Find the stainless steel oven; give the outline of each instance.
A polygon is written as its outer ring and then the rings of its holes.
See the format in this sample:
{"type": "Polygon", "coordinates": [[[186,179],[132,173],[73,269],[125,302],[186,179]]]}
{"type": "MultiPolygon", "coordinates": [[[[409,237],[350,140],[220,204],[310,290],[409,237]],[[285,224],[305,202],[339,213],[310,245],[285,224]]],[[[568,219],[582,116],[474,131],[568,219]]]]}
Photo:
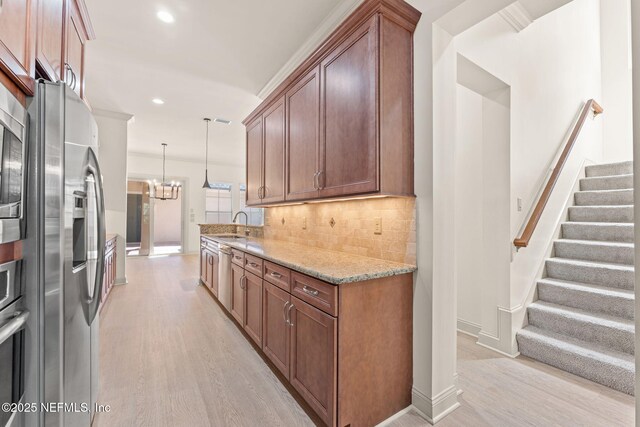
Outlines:
{"type": "Polygon", "coordinates": [[[27,141],[28,114],[26,110],[5,88],[0,85],[0,224],[0,244],[21,239],[21,219],[23,215],[24,190],[26,182],[25,165],[27,141]]]}

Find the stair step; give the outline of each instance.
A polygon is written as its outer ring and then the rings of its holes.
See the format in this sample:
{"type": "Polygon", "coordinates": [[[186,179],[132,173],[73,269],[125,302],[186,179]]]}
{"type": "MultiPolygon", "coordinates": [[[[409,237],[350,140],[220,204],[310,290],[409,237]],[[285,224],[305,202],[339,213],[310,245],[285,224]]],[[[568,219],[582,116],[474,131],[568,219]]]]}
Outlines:
{"type": "Polygon", "coordinates": [[[576,240],[609,241],[624,242],[629,243],[634,242],[634,223],[609,223],[587,222],[566,222],[562,224],[562,234],[563,238],[576,240]]]}
{"type": "Polygon", "coordinates": [[[556,257],[562,258],[620,264],[630,265],[634,265],[634,243],[610,242],[562,239],[554,242],[554,251],[556,257]]]}
{"type": "Polygon", "coordinates": [[[587,177],[606,176],[620,175],[627,174],[633,174],[633,161],[622,162],[586,166],[585,171],[587,177]]]}
{"type": "Polygon", "coordinates": [[[607,346],[617,351],[634,354],[635,344],[634,335],[635,323],[631,320],[600,314],[596,314],[574,308],[542,301],[538,301],[530,305],[527,311],[529,324],[542,329],[573,337],[588,342],[596,343],[603,346],[607,346]]]}
{"type": "Polygon", "coordinates": [[[633,189],[620,189],[618,190],[608,190],[586,191],[580,191],[575,193],[574,196],[575,204],[579,206],[589,206],[634,205],[634,194],[633,189]]]}
{"type": "Polygon", "coordinates": [[[630,320],[634,320],[634,303],[635,299],[633,290],[626,290],[549,278],[545,278],[538,281],[537,285],[538,299],[542,301],[570,307],[595,313],[618,317],[630,320]]]}
{"type": "Polygon", "coordinates": [[[628,189],[633,189],[633,174],[626,174],[624,175],[620,175],[596,177],[588,177],[580,180],[580,190],[584,191],[605,190],[628,189]]]}
{"type": "Polygon", "coordinates": [[[625,205],[623,206],[575,206],[569,207],[569,221],[586,222],[604,222],[627,223],[633,223],[633,205],[625,205]]]}
{"type": "Polygon", "coordinates": [[[546,260],[545,265],[547,276],[551,278],[616,288],[634,290],[634,267],[627,265],[603,263],[567,259],[554,257],[546,260]]]}
{"type": "Polygon", "coordinates": [[[582,377],[606,386],[631,395],[634,395],[635,369],[635,357],[629,354],[613,351],[608,348],[581,341],[570,337],[537,328],[532,326],[528,326],[518,332],[517,337],[519,352],[523,355],[582,377]]]}

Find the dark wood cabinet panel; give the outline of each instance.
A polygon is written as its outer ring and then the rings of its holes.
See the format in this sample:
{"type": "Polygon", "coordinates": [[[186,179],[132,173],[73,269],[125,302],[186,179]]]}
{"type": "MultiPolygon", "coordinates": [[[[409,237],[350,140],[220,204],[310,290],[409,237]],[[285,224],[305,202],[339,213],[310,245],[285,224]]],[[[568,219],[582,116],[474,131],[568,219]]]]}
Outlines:
{"type": "Polygon", "coordinates": [[[331,53],[321,64],[322,117],[321,136],[321,153],[320,196],[327,197],[373,192],[378,189],[377,93],[377,16],[374,16],[331,53]]]}
{"type": "Polygon", "coordinates": [[[322,419],[329,425],[334,425],[336,402],[336,391],[337,381],[336,377],[337,341],[337,320],[292,295],[291,300],[292,308],[290,312],[291,332],[290,381],[293,387],[299,392],[322,419]]]}
{"type": "Polygon", "coordinates": [[[302,200],[318,197],[317,175],[320,169],[319,161],[320,127],[320,68],[316,66],[286,93],[286,108],[288,121],[286,135],[287,151],[286,171],[287,169],[286,194],[286,200],[302,200]]]}
{"type": "Polygon", "coordinates": [[[82,20],[78,6],[75,0],[68,0],[68,14],[66,30],[66,59],[67,69],[65,72],[65,82],[82,98],[84,98],[84,72],[85,44],[88,38],[82,20]]]}
{"type": "Polygon", "coordinates": [[[245,300],[244,294],[245,278],[244,269],[232,263],[231,278],[231,300],[230,313],[240,325],[244,325],[244,316],[245,308],[244,310],[245,300]]]}
{"type": "Polygon", "coordinates": [[[264,353],[287,379],[289,378],[290,342],[290,329],[286,321],[286,310],[290,301],[290,297],[289,293],[269,283],[263,281],[263,349],[264,353]]]}
{"type": "Polygon", "coordinates": [[[37,0],[3,0],[2,5],[2,11],[0,15],[0,71],[6,73],[27,95],[33,95],[35,86],[35,37],[37,6],[37,0]]]}
{"type": "Polygon", "coordinates": [[[38,19],[36,58],[41,69],[51,81],[56,81],[61,80],[64,72],[63,60],[64,18],[64,0],[40,0],[38,19]]]}
{"type": "Polygon", "coordinates": [[[262,181],[263,173],[263,125],[262,116],[247,126],[246,149],[246,166],[247,170],[246,189],[246,205],[256,205],[261,203],[263,180],[262,181]]]}
{"type": "Polygon", "coordinates": [[[243,326],[245,331],[259,347],[262,347],[262,320],[263,322],[262,310],[263,280],[251,273],[245,272],[244,290],[245,298],[245,312],[243,326]]]}
{"type": "Polygon", "coordinates": [[[263,182],[262,203],[274,203],[284,201],[285,195],[285,108],[284,99],[281,99],[266,111],[263,116],[264,140],[263,157],[263,172],[264,170],[263,182]]]}

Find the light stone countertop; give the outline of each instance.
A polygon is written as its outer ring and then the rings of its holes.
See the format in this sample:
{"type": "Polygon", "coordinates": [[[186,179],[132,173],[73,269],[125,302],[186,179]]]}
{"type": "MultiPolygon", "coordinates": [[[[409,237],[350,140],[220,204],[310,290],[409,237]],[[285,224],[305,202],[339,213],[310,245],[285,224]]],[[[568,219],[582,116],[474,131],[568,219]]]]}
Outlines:
{"type": "Polygon", "coordinates": [[[330,283],[337,285],[415,272],[416,266],[318,248],[269,239],[247,238],[229,238],[229,235],[212,235],[202,234],[203,237],[225,244],[231,247],[267,260],[330,283]]]}

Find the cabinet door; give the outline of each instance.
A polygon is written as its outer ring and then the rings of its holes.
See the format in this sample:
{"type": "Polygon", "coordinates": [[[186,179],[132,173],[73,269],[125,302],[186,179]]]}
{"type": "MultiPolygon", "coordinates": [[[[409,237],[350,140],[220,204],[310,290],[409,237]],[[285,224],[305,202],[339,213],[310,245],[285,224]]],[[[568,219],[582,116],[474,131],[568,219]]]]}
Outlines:
{"type": "Polygon", "coordinates": [[[208,263],[207,254],[207,253],[204,249],[201,248],[200,255],[200,279],[205,286],[207,282],[208,263]]]}
{"type": "Polygon", "coordinates": [[[245,271],[245,276],[246,278],[244,282],[245,300],[245,313],[243,326],[246,332],[260,348],[262,345],[262,303],[263,283],[262,279],[252,274],[245,271]]]}
{"type": "Polygon", "coordinates": [[[291,350],[290,383],[304,398],[307,402],[328,425],[332,425],[335,417],[336,381],[337,337],[336,318],[328,315],[297,298],[292,296],[291,299],[292,307],[288,310],[291,323],[291,350]]]}
{"type": "Polygon", "coordinates": [[[87,37],[79,10],[75,0],[68,0],[68,13],[66,33],[66,61],[68,68],[65,72],[65,82],[82,98],[84,98],[84,65],[85,45],[87,37]]]}
{"type": "Polygon", "coordinates": [[[378,68],[377,37],[377,16],[374,16],[331,53],[321,64],[322,81],[321,85],[322,97],[321,155],[320,196],[327,197],[373,192],[378,190],[378,166],[377,101],[376,97],[378,68]]]}
{"type": "Polygon", "coordinates": [[[264,160],[263,164],[264,180],[263,198],[262,203],[272,203],[284,201],[285,163],[285,108],[284,97],[278,101],[263,114],[264,144],[264,160]]]}
{"type": "Polygon", "coordinates": [[[231,283],[232,283],[231,290],[231,303],[230,312],[235,319],[240,325],[244,325],[244,307],[245,303],[244,290],[244,282],[245,280],[244,269],[232,263],[232,269],[231,274],[232,278],[231,283]]]}
{"type": "Polygon", "coordinates": [[[51,81],[57,81],[62,79],[64,71],[63,62],[63,56],[64,0],[40,0],[38,19],[36,58],[42,70],[51,81]]]}
{"type": "Polygon", "coordinates": [[[320,136],[320,68],[316,67],[306,75],[287,92],[286,97],[287,130],[286,135],[286,171],[287,175],[286,184],[286,200],[298,200],[314,198],[318,196],[317,183],[317,176],[320,166],[318,161],[320,136]]]}
{"type": "Polygon", "coordinates": [[[256,205],[261,203],[261,199],[263,182],[263,172],[262,168],[263,164],[263,125],[262,118],[260,117],[247,126],[246,157],[246,172],[247,176],[246,189],[246,205],[256,205]]]}
{"type": "Polygon", "coordinates": [[[265,281],[263,284],[263,350],[265,354],[285,377],[289,379],[290,343],[290,332],[286,319],[286,310],[290,301],[290,294],[265,281]]]}
{"type": "Polygon", "coordinates": [[[35,74],[35,46],[36,0],[3,0],[0,15],[0,71],[3,71],[11,77],[23,91],[30,95],[34,93],[35,82],[33,78],[35,74]]]}
{"type": "Polygon", "coordinates": [[[209,268],[210,287],[213,293],[217,298],[218,292],[219,283],[218,279],[219,265],[219,255],[216,253],[211,253],[210,256],[210,270],[209,268]]]}

